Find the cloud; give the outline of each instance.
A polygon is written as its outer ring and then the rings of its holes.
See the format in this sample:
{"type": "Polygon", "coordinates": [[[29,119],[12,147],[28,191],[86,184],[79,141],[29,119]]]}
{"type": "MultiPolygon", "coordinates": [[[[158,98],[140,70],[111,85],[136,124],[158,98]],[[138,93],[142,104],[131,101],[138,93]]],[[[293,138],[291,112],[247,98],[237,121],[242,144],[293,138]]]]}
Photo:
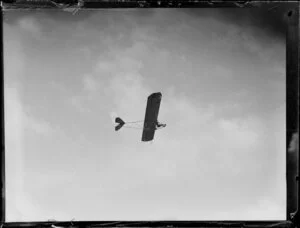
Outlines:
{"type": "Polygon", "coordinates": [[[87,107],[86,106],[85,100],[85,96],[81,95],[75,95],[77,96],[73,96],[69,98],[69,101],[72,106],[76,108],[76,110],[80,112],[81,113],[89,113],[90,111],[91,110],[87,107]]]}
{"type": "Polygon", "coordinates": [[[91,75],[84,75],[83,78],[83,82],[84,90],[88,91],[89,92],[93,92],[97,90],[97,82],[93,79],[91,75]]]}
{"type": "MultiPolygon", "coordinates": [[[[6,163],[6,204],[7,208],[6,212],[7,218],[6,216],[7,221],[24,221],[31,217],[32,218],[42,216],[41,208],[36,207],[25,188],[26,158],[26,138],[30,134],[35,134],[41,136],[49,135],[54,132],[52,125],[32,115],[31,111],[25,103],[21,94],[23,92],[23,88],[20,82],[22,79],[26,63],[22,45],[13,35],[13,39],[6,40],[4,60],[5,62],[5,92],[4,96],[5,116],[5,141],[6,163]]],[[[10,28],[6,27],[6,35],[13,33],[10,28]]]]}
{"type": "MultiPolygon", "coordinates": [[[[144,145],[143,148],[147,151],[147,156],[144,154],[128,153],[124,152],[127,158],[120,161],[128,167],[135,166],[134,170],[138,170],[145,175],[155,177],[154,179],[173,178],[181,172],[181,175],[190,175],[200,171],[196,168],[199,161],[201,151],[211,155],[205,155],[207,165],[201,164],[202,170],[207,169],[204,173],[208,173],[211,169],[212,165],[216,167],[221,164],[232,169],[235,153],[219,153],[218,150],[238,151],[247,150],[257,143],[259,129],[259,125],[254,121],[248,121],[226,120],[216,121],[214,115],[216,107],[202,107],[192,102],[183,94],[178,93],[174,87],[164,91],[159,118],[168,124],[167,128],[157,132],[155,140],[151,146],[144,145]],[[140,162],[128,165],[124,160],[129,162],[128,157],[140,162]],[[183,157],[182,154],[188,147],[188,150],[183,157]],[[185,171],[181,168],[188,166],[185,171]]],[[[138,73],[128,71],[128,73],[118,74],[110,80],[110,88],[111,96],[115,101],[116,109],[127,118],[136,118],[144,116],[146,101],[147,96],[153,91],[145,84],[142,76],[138,73]]],[[[129,131],[120,133],[128,140],[132,136],[129,131]]],[[[239,165],[239,173],[243,165],[239,165]]]]}
{"type": "Polygon", "coordinates": [[[23,17],[25,18],[21,18],[18,23],[19,27],[24,31],[33,36],[36,38],[41,38],[42,34],[42,29],[38,22],[35,18],[31,17],[23,17]]]}
{"type": "MultiPolygon", "coordinates": [[[[57,188],[47,184],[47,180],[42,175],[38,177],[43,186],[38,186],[42,191],[46,189],[66,193],[66,201],[79,194],[87,195],[81,202],[91,208],[89,216],[67,207],[63,208],[79,214],[83,219],[90,218],[94,219],[101,214],[104,219],[122,215],[125,220],[134,215],[142,219],[155,210],[155,218],[165,215],[180,219],[211,218],[235,218],[239,215],[254,218],[257,214],[251,216],[248,212],[259,208],[260,212],[276,206],[275,213],[279,212],[277,199],[285,195],[280,190],[274,188],[273,180],[284,182],[272,172],[281,165],[279,155],[284,147],[280,131],[283,122],[272,118],[269,113],[263,113],[263,108],[256,110],[251,105],[253,100],[266,101],[253,96],[260,92],[262,83],[254,76],[260,68],[251,68],[248,75],[245,69],[257,56],[273,63],[274,52],[263,50],[264,44],[251,29],[249,30],[217,20],[198,20],[182,13],[175,16],[166,17],[161,12],[150,18],[144,17],[142,21],[136,17],[119,12],[104,19],[102,12],[91,20],[78,23],[82,28],[66,27],[67,32],[63,32],[63,26],[59,25],[58,34],[54,40],[67,41],[69,50],[76,46],[75,52],[85,53],[87,61],[74,66],[74,73],[71,80],[67,77],[60,82],[68,84],[67,102],[76,109],[59,109],[60,124],[67,136],[57,140],[57,145],[52,145],[43,150],[43,157],[53,158],[59,152],[61,161],[69,161],[70,155],[82,168],[78,177],[80,183],[70,178],[71,183],[57,188]],[[126,121],[143,120],[148,96],[153,92],[162,92],[163,96],[159,116],[159,121],[167,123],[167,127],[155,132],[155,140],[150,143],[141,143],[141,130],[122,129],[116,133],[109,120],[109,114],[113,109],[126,121]],[[247,80],[240,82],[240,76],[253,75],[256,87],[252,92],[247,80]],[[262,192],[273,194],[272,199],[262,200],[262,192]],[[87,114],[81,119],[75,114],[74,110],[87,114]],[[229,208],[237,209],[224,214],[218,212],[229,208]],[[116,23],[119,19],[124,19],[124,28],[116,23]],[[234,49],[240,52],[244,47],[243,54],[235,55],[234,49]],[[93,181],[93,176],[96,172],[99,182],[93,181]],[[77,191],[79,185],[89,186],[77,191]],[[244,65],[240,65],[239,60],[248,62],[244,65]],[[219,32],[213,37],[212,30],[219,32]],[[71,34],[73,39],[64,39],[71,34]],[[70,118],[70,127],[66,123],[70,118]],[[98,203],[94,203],[96,194],[98,203]],[[160,204],[161,210],[155,206],[160,204]],[[102,205],[108,205],[103,210],[102,205]],[[267,55],[260,55],[261,51],[267,55]],[[216,42],[210,42],[216,38],[216,42]],[[213,208],[217,204],[218,209],[213,208]]],[[[25,102],[18,101],[14,107],[18,121],[16,126],[40,137],[48,136],[53,126],[34,115],[33,110],[25,106],[25,102]]],[[[66,164],[51,164],[46,167],[56,169],[58,173],[46,174],[53,182],[66,164]]],[[[55,209],[56,205],[49,203],[42,193],[38,197],[41,201],[40,206],[47,205],[48,208],[55,209]]],[[[22,25],[24,31],[34,31],[35,21],[22,25]]],[[[16,100],[20,99],[22,90],[14,85],[16,96],[16,100]]],[[[58,183],[66,182],[69,175],[59,178],[58,183]]],[[[23,69],[14,73],[21,77],[23,69]]],[[[279,44],[275,43],[269,46],[270,50],[279,44]]],[[[51,63],[58,64],[54,55],[51,63]]],[[[275,71],[282,74],[282,69],[278,67],[275,71]]],[[[42,219],[51,210],[43,212],[42,219]]],[[[38,146],[43,149],[43,140],[38,146]]],[[[47,58],[53,54],[47,51],[47,58]]],[[[72,59],[72,63],[80,60],[72,59]]],[[[40,152],[32,150],[32,154],[40,152]]]]}
{"type": "Polygon", "coordinates": [[[40,135],[46,135],[50,134],[54,132],[53,126],[49,123],[32,116],[29,109],[23,104],[19,94],[19,88],[13,87],[8,86],[6,83],[5,88],[6,119],[8,126],[8,131],[15,131],[22,132],[26,129],[28,129],[32,132],[36,133],[40,135]],[[12,127],[13,125],[19,123],[16,127],[12,127]]]}
{"type": "MultiPolygon", "coordinates": [[[[167,123],[167,127],[155,133],[155,141],[151,143],[140,143],[141,132],[131,131],[125,128],[117,134],[116,139],[119,145],[114,145],[112,153],[118,153],[117,159],[112,162],[107,174],[101,177],[103,184],[103,193],[113,188],[116,195],[122,195],[121,190],[133,195],[143,191],[146,197],[160,197],[168,195],[169,186],[161,186],[161,193],[149,192],[146,188],[165,181],[177,187],[171,192],[178,197],[180,190],[187,191],[173,184],[194,181],[190,186],[195,189],[185,198],[189,202],[197,197],[203,199],[204,195],[220,194],[220,199],[226,205],[232,198],[231,207],[240,208],[240,215],[252,218],[259,216],[259,212],[251,217],[248,212],[246,206],[252,201],[256,203],[261,200],[261,195],[254,190],[250,193],[251,185],[267,191],[268,185],[253,177],[263,171],[268,162],[261,160],[261,154],[266,147],[263,141],[267,125],[263,123],[261,119],[252,114],[244,117],[238,114],[233,117],[221,117],[224,110],[241,110],[244,106],[240,103],[228,102],[217,105],[204,103],[191,98],[189,94],[185,93],[171,81],[166,85],[161,86],[159,80],[151,84],[142,71],[145,66],[145,56],[149,53],[156,55],[155,61],[165,63],[165,59],[173,57],[171,53],[164,49],[156,50],[141,42],[137,42],[128,48],[117,47],[111,48],[108,59],[101,55],[95,68],[94,80],[103,85],[106,97],[114,104],[114,109],[126,121],[143,119],[145,110],[147,96],[153,92],[162,91],[163,97],[159,116],[160,120],[167,123]],[[198,195],[197,191],[201,191],[202,195],[198,195]],[[220,193],[219,188],[225,189],[220,193]],[[144,184],[146,179],[149,184],[144,184]]],[[[254,54],[262,47],[257,45],[257,40],[250,40],[252,37],[242,37],[236,29],[237,34],[228,37],[234,47],[237,42],[242,43],[242,38],[252,41],[250,46],[244,47],[254,54]]],[[[210,71],[212,76],[219,75],[225,80],[233,80],[233,69],[221,65],[210,71]]],[[[258,207],[261,211],[266,210],[274,205],[267,201],[252,207],[258,207]]],[[[232,218],[238,214],[232,211],[225,215],[220,214],[222,219],[232,218]]],[[[179,218],[187,219],[188,215],[180,217],[178,212],[174,212],[179,218]]],[[[201,212],[201,215],[211,218],[211,214],[201,212]]],[[[194,210],[199,210],[195,204],[191,203],[194,210]]],[[[283,214],[277,205],[276,212],[283,214]]],[[[241,92],[237,92],[235,96],[239,96],[241,92]]],[[[192,213],[194,217],[192,219],[199,216],[192,213]]],[[[161,202],[167,203],[167,199],[161,202]]]]}
{"type": "Polygon", "coordinates": [[[105,96],[112,101],[114,101],[119,104],[123,104],[124,106],[133,105],[133,99],[145,99],[140,97],[140,93],[143,89],[139,86],[143,79],[139,71],[143,67],[143,63],[138,58],[147,48],[143,43],[137,43],[132,46],[124,49],[112,48],[110,51],[110,57],[105,59],[101,55],[98,59],[98,61],[92,69],[91,73],[83,75],[82,82],[83,90],[79,93],[70,99],[71,104],[77,108],[81,112],[90,112],[86,104],[87,100],[94,101],[99,95],[105,96]],[[130,95],[130,104],[126,102],[126,101],[130,95]],[[127,88],[123,86],[124,82],[129,87],[127,88]]]}
{"type": "MultiPolygon", "coordinates": [[[[20,100],[17,89],[6,86],[5,87],[5,127],[6,159],[6,182],[7,218],[8,221],[22,221],[35,213],[37,216],[39,212],[28,198],[29,197],[24,191],[24,174],[25,168],[24,164],[25,160],[25,139],[24,128],[29,125],[27,118],[24,114],[24,108],[20,100]]],[[[35,127],[39,125],[38,122],[35,127]]],[[[36,123],[33,120],[32,123],[36,123]]]]}
{"type": "Polygon", "coordinates": [[[53,126],[49,123],[30,116],[27,116],[23,119],[25,119],[26,126],[29,130],[30,129],[36,133],[42,135],[46,135],[50,134],[54,132],[53,126]]]}
{"type": "MultiPolygon", "coordinates": [[[[210,178],[214,178],[221,173],[224,179],[215,186],[234,184],[236,191],[245,191],[238,197],[250,197],[255,202],[261,199],[259,195],[249,193],[244,189],[253,186],[264,188],[263,184],[253,179],[253,172],[260,173],[263,166],[268,165],[258,156],[264,148],[262,139],[265,132],[265,126],[260,119],[254,117],[222,119],[217,119],[216,113],[221,112],[224,106],[203,106],[193,102],[183,94],[178,93],[174,87],[164,91],[159,118],[167,123],[167,128],[156,132],[155,141],[151,144],[137,146],[131,145],[139,151],[146,151],[142,153],[135,153],[123,148],[121,158],[113,164],[117,167],[132,167],[125,172],[132,178],[123,180],[118,179],[118,175],[113,177],[119,185],[128,190],[143,186],[143,182],[135,180],[147,179],[149,183],[156,183],[163,180],[168,181],[175,180],[180,182],[189,177],[198,178],[202,185],[209,186],[210,178]],[[140,170],[136,174],[134,170],[140,170]]],[[[130,116],[136,116],[137,110],[135,103],[142,110],[137,112],[143,117],[144,111],[142,104],[146,102],[146,98],[152,91],[143,83],[142,77],[136,74],[117,76],[111,80],[111,85],[118,109],[130,116]]],[[[266,212],[249,216],[246,209],[240,209],[240,214],[250,219],[254,219],[264,214],[268,218],[274,218],[282,212],[277,204],[276,213],[273,217],[266,212]]],[[[258,205],[261,211],[273,206],[266,201],[263,206],[258,205]]],[[[131,132],[121,132],[127,140],[131,139],[131,132]]],[[[224,190],[224,197],[235,198],[230,192],[224,190]]],[[[231,213],[220,218],[231,219],[235,213],[231,213]]],[[[232,203],[232,207],[244,207],[236,203],[232,203]]],[[[192,185],[197,189],[200,185],[196,184],[192,185]]],[[[217,190],[209,190],[217,194],[217,190]]]]}
{"type": "MultiPolygon", "coordinates": [[[[23,221],[33,216],[41,216],[42,213],[40,208],[37,208],[30,197],[30,194],[26,193],[25,183],[26,163],[26,138],[30,132],[31,133],[41,135],[48,134],[52,130],[49,124],[32,116],[25,104],[21,93],[24,91],[21,82],[23,78],[26,64],[26,60],[22,41],[20,39],[20,34],[5,23],[4,28],[5,43],[4,48],[4,66],[5,83],[4,87],[5,125],[6,178],[6,221],[23,221]]],[[[24,22],[21,22],[21,26],[28,29],[34,29],[32,24],[30,25],[24,22]]]]}
{"type": "Polygon", "coordinates": [[[115,70],[115,67],[118,67],[113,62],[106,60],[101,60],[96,64],[95,71],[98,73],[107,74],[115,70]]]}
{"type": "Polygon", "coordinates": [[[16,84],[22,77],[26,62],[24,61],[26,60],[23,49],[22,43],[19,39],[18,41],[19,34],[13,30],[13,29],[6,25],[4,25],[4,62],[5,68],[4,66],[5,81],[7,82],[16,84]]]}
{"type": "MultiPolygon", "coordinates": [[[[29,138],[34,134],[35,141],[39,137],[47,137],[61,132],[50,123],[44,121],[33,116],[22,100],[20,94],[20,88],[5,84],[5,127],[6,171],[6,183],[7,221],[22,221],[47,220],[53,217],[53,212],[47,211],[47,208],[40,207],[40,202],[38,202],[27,189],[33,187],[28,185],[26,180],[30,180],[28,173],[28,164],[33,164],[27,161],[30,156],[26,148],[29,147],[25,144],[30,141],[29,138]]],[[[37,188],[47,185],[50,183],[65,183],[74,177],[72,176],[64,174],[58,170],[58,173],[51,175],[40,172],[43,174],[34,174],[37,181],[37,188]]],[[[70,217],[60,211],[57,211],[55,219],[64,219],[70,217]]],[[[33,175],[30,171],[29,175],[33,175]]]]}
{"type": "Polygon", "coordinates": [[[101,88],[98,83],[95,79],[92,74],[84,74],[81,79],[81,88],[77,94],[74,94],[68,98],[68,102],[74,107],[81,113],[89,113],[92,111],[91,110],[88,106],[90,101],[96,98],[97,94],[97,91],[101,88]]]}
{"type": "Polygon", "coordinates": [[[250,148],[256,145],[257,145],[259,138],[259,132],[261,132],[262,131],[258,128],[261,126],[254,126],[258,124],[250,120],[248,120],[240,118],[241,119],[231,120],[226,120],[222,119],[218,121],[219,129],[223,140],[220,142],[225,142],[242,151],[245,149],[250,148]]]}

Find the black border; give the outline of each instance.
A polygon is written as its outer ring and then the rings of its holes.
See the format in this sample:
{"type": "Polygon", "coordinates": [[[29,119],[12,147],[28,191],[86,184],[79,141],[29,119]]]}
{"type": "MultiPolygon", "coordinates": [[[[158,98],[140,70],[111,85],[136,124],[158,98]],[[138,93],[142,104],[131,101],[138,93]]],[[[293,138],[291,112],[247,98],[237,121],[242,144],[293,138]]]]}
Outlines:
{"type": "MultiPolygon", "coordinates": [[[[296,227],[299,223],[299,192],[300,190],[298,178],[299,170],[299,150],[293,152],[289,152],[289,146],[299,131],[299,76],[300,70],[299,66],[300,62],[300,29],[299,25],[300,21],[300,3],[297,1],[276,1],[276,4],[269,1],[217,1],[209,0],[205,1],[189,0],[128,0],[55,0],[51,1],[47,0],[0,0],[1,4],[0,8],[1,12],[0,21],[0,35],[1,75],[1,112],[2,116],[1,121],[1,125],[2,135],[1,140],[2,146],[0,159],[1,169],[1,227],[85,227],[133,227],[140,226],[155,227],[159,226],[184,227],[296,227]],[[235,8],[254,7],[259,8],[266,5],[270,9],[280,7],[281,4],[289,4],[290,8],[285,14],[286,20],[286,110],[286,153],[287,207],[287,220],[281,221],[58,221],[36,222],[5,222],[5,162],[4,95],[3,29],[3,10],[30,9],[52,8],[53,9],[73,8],[78,10],[83,9],[116,8],[200,8],[226,7],[235,8]]],[[[297,142],[298,148],[299,148],[299,140],[297,142]]]]}
{"type": "Polygon", "coordinates": [[[0,53],[1,57],[0,70],[0,74],[1,78],[0,80],[1,86],[0,84],[1,94],[1,117],[2,115],[1,122],[1,154],[0,158],[1,174],[1,203],[0,201],[1,209],[1,218],[1,223],[5,223],[5,206],[6,208],[5,201],[5,189],[5,138],[5,131],[4,126],[5,128],[4,115],[4,63],[3,46],[4,48],[3,41],[3,19],[2,4],[0,7],[1,12],[0,13],[0,53]]]}
{"type": "Polygon", "coordinates": [[[286,153],[286,162],[287,206],[287,218],[294,218],[299,225],[299,213],[298,209],[299,201],[299,181],[297,181],[299,173],[299,148],[298,151],[298,161],[296,161],[297,157],[296,152],[289,152],[289,146],[293,139],[294,135],[299,134],[299,73],[300,53],[299,20],[299,9],[300,5],[299,1],[296,9],[287,12],[287,20],[288,24],[286,32],[286,101],[286,129],[286,140],[287,144],[286,153]],[[293,215],[297,210],[297,216],[293,215]]]}

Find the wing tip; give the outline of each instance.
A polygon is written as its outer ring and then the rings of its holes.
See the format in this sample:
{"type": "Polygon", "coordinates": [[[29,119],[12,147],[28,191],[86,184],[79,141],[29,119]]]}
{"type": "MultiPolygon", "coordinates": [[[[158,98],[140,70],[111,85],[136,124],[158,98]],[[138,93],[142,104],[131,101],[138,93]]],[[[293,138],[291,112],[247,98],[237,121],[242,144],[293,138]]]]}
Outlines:
{"type": "Polygon", "coordinates": [[[149,98],[155,98],[156,97],[161,98],[162,97],[162,93],[160,92],[154,92],[156,93],[151,93],[153,94],[149,95],[149,98]]]}

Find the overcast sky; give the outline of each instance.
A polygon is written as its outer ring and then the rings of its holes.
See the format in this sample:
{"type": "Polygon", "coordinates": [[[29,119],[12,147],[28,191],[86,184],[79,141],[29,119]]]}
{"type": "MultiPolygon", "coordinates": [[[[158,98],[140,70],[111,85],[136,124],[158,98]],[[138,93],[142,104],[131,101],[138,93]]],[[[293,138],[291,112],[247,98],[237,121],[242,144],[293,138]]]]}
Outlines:
{"type": "Polygon", "coordinates": [[[54,220],[220,220],[285,219],[286,210],[285,159],[285,42],[281,37],[273,35],[266,27],[259,27],[247,19],[239,20],[246,10],[229,10],[235,21],[215,9],[195,9],[185,10],[147,9],[141,10],[115,10],[81,11],[74,16],[66,12],[18,11],[5,12],[4,32],[5,62],[6,183],[7,221],[54,220]],[[162,100],[158,119],[168,126],[156,132],[153,143],[141,142],[142,130],[124,128],[115,133],[110,114],[117,113],[125,122],[144,119],[147,97],[154,92],[162,92],[162,100]]]}

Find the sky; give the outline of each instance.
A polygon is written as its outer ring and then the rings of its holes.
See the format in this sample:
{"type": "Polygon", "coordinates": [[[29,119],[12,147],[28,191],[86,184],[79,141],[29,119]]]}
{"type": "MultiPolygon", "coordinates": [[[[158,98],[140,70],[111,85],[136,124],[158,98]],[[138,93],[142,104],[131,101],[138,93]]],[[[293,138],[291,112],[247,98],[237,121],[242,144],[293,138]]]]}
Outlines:
{"type": "Polygon", "coordinates": [[[5,118],[6,148],[6,221],[89,220],[269,220],[286,219],[285,150],[285,40],[271,29],[266,20],[260,26],[251,19],[251,9],[153,9],[133,10],[116,9],[112,10],[80,11],[74,15],[67,12],[53,11],[7,11],[4,15],[5,118]],[[147,96],[154,92],[162,92],[162,99],[158,120],[167,124],[166,128],[156,131],[154,141],[146,143],[141,141],[142,130],[123,128],[116,133],[110,116],[116,114],[126,121],[144,120],[147,96]]]}

